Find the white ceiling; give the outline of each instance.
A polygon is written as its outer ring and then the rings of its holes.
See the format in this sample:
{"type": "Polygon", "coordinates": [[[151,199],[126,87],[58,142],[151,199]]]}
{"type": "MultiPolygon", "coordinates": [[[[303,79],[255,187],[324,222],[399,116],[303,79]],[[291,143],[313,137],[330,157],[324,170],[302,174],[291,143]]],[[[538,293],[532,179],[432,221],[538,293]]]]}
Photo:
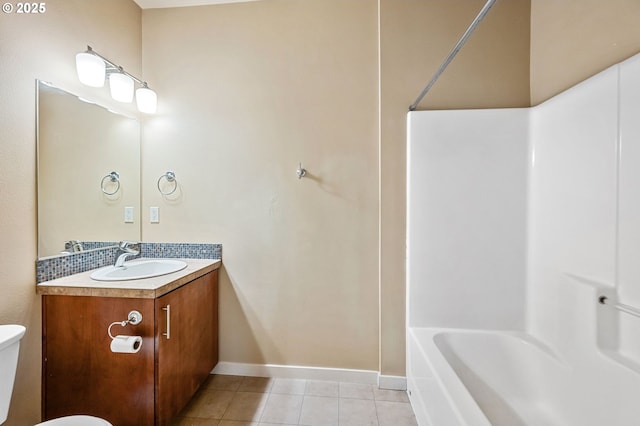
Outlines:
{"type": "Polygon", "coordinates": [[[257,0],[134,0],[142,9],[159,8],[179,7],[194,6],[218,4],[229,3],[245,2],[252,1],[259,1],[257,0]]]}

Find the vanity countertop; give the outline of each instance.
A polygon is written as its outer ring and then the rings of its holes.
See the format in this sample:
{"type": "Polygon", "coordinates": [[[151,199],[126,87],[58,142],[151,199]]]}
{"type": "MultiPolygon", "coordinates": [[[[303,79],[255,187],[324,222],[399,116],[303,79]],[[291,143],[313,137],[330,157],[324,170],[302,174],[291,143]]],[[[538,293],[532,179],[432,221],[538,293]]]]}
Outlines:
{"type": "Polygon", "coordinates": [[[219,268],[222,260],[200,259],[178,259],[187,263],[186,268],[176,272],[155,277],[141,279],[120,281],[98,281],[91,279],[90,275],[94,270],[84,272],[65,277],[43,282],[37,285],[36,293],[40,295],[59,295],[82,296],[113,297],[140,298],[157,298],[191,281],[219,268]]]}

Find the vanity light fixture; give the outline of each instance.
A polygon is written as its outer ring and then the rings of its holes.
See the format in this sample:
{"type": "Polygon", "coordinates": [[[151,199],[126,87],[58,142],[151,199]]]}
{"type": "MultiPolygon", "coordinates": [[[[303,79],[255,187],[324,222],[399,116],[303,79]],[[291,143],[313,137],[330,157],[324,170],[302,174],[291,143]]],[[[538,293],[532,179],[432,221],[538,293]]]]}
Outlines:
{"type": "Polygon", "coordinates": [[[157,96],[155,92],[148,87],[147,83],[125,71],[122,67],[117,65],[96,52],[89,46],[87,46],[87,51],[76,55],[76,67],[79,79],[83,84],[94,87],[104,87],[105,78],[108,76],[111,96],[115,101],[130,103],[133,99],[135,82],[142,86],[135,91],[137,106],[140,112],[152,114],[156,112],[157,102],[157,96]]]}
{"type": "Polygon", "coordinates": [[[128,103],[132,102],[134,93],[134,82],[132,78],[122,72],[122,68],[118,68],[120,70],[109,73],[109,82],[110,92],[113,99],[119,102],[128,103]]]}
{"type": "Polygon", "coordinates": [[[149,89],[146,82],[144,82],[142,87],[136,90],[136,101],[138,110],[144,113],[153,114],[156,112],[157,102],[157,95],[154,90],[149,89]]]}
{"type": "Polygon", "coordinates": [[[106,64],[102,59],[88,51],[84,53],[80,53],[76,55],[76,68],[79,79],[83,84],[93,87],[102,87],[104,86],[106,71],[106,64]]]}

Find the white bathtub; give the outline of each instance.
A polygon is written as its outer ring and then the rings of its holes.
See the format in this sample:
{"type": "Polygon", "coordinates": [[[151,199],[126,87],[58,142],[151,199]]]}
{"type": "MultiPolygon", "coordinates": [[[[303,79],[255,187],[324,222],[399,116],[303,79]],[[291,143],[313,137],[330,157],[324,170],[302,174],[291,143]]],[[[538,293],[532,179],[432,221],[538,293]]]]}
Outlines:
{"type": "Polygon", "coordinates": [[[640,425],[640,374],[608,360],[595,351],[572,364],[560,359],[547,347],[525,333],[424,328],[410,328],[408,332],[408,357],[407,374],[410,399],[420,426],[623,426],[640,425]]]}

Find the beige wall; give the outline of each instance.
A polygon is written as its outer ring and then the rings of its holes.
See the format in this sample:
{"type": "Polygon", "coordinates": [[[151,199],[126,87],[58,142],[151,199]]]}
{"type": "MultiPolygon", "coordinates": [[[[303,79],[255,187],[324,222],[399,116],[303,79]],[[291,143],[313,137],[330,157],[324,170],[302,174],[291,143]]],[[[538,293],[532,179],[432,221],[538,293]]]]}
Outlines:
{"type": "Polygon", "coordinates": [[[144,191],[143,210],[151,206],[160,206],[160,224],[144,224],[143,235],[149,241],[222,242],[224,270],[221,276],[220,305],[221,322],[220,359],[226,361],[378,370],[378,246],[377,5],[375,0],[271,0],[238,4],[143,11],[144,68],[160,95],[158,114],[145,122],[143,153],[143,188],[153,188],[160,174],[173,169],[181,186],[175,196],[164,199],[155,191],[144,191]],[[310,174],[298,181],[295,171],[300,161],[310,174]]]}
{"type": "Polygon", "coordinates": [[[39,15],[0,14],[0,171],[0,203],[3,209],[0,225],[0,287],[3,295],[0,299],[0,323],[18,323],[27,326],[27,333],[22,343],[14,394],[7,426],[21,426],[36,424],[40,419],[41,330],[40,298],[35,293],[36,226],[35,99],[35,78],[41,78],[93,98],[104,97],[104,93],[83,88],[76,79],[74,58],[76,53],[85,49],[87,44],[92,44],[95,49],[110,58],[117,58],[130,72],[139,73],[141,52],[140,9],[128,0],[66,0],[48,0],[46,13],[39,15]]]}
{"type": "MultiPolygon", "coordinates": [[[[175,200],[163,200],[153,193],[144,200],[143,207],[161,204],[161,225],[143,225],[145,240],[220,240],[224,245],[224,257],[229,279],[222,285],[222,360],[245,362],[264,362],[374,369],[390,375],[404,375],[404,117],[409,104],[482,6],[481,1],[381,2],[382,63],[382,144],[375,153],[376,135],[372,135],[376,107],[375,2],[362,0],[349,2],[319,2],[277,1],[193,9],[148,10],[143,13],[145,68],[168,95],[164,111],[145,124],[145,188],[159,175],[184,163],[178,174],[183,194],[175,200]],[[345,191],[362,194],[369,203],[330,230],[323,225],[327,212],[323,195],[345,191]],[[378,265],[375,173],[379,154],[382,159],[382,263],[378,265]],[[291,173],[300,160],[314,173],[314,163],[331,173],[318,174],[317,186],[304,191],[291,173]],[[225,183],[205,191],[196,189],[198,179],[216,183],[221,176],[225,183]],[[300,298],[325,301],[314,309],[297,307],[300,298]],[[320,285],[322,268],[331,273],[334,286],[320,285]],[[288,207],[307,206],[303,216],[292,215],[288,207]],[[328,305],[335,320],[318,319],[328,305]],[[189,59],[174,64],[170,63],[186,51],[189,59]],[[350,330],[362,329],[361,338],[352,339],[350,330]],[[350,166],[342,154],[346,149],[352,155],[350,166]],[[379,320],[381,345],[375,339],[379,320]],[[189,22],[191,31],[183,32],[184,23],[189,22]],[[280,293],[276,298],[269,294],[276,288],[280,293]],[[332,331],[341,324],[345,333],[332,331]],[[163,147],[151,154],[151,145],[163,147]],[[200,169],[210,170],[203,178],[200,169]],[[352,233],[347,245],[341,242],[352,233]]],[[[468,46],[469,52],[460,55],[432,99],[438,107],[528,106],[529,2],[524,0],[497,5],[468,46]],[[501,37],[506,32],[517,34],[511,38],[501,37]]],[[[349,204],[339,198],[332,200],[331,211],[340,217],[350,211],[349,204]]]]}
{"type": "MultiPolygon", "coordinates": [[[[381,238],[381,370],[383,374],[404,375],[405,291],[405,238],[406,112],[485,3],[481,0],[380,0],[381,95],[380,164],[381,238]]],[[[529,0],[498,1],[436,84],[423,100],[418,109],[446,109],[508,107],[525,107],[529,105],[529,0]]]]}
{"type": "Polygon", "coordinates": [[[531,103],[536,105],[616,63],[640,52],[640,26],[637,21],[640,14],[640,2],[636,0],[532,0],[531,15],[531,103]]]}

